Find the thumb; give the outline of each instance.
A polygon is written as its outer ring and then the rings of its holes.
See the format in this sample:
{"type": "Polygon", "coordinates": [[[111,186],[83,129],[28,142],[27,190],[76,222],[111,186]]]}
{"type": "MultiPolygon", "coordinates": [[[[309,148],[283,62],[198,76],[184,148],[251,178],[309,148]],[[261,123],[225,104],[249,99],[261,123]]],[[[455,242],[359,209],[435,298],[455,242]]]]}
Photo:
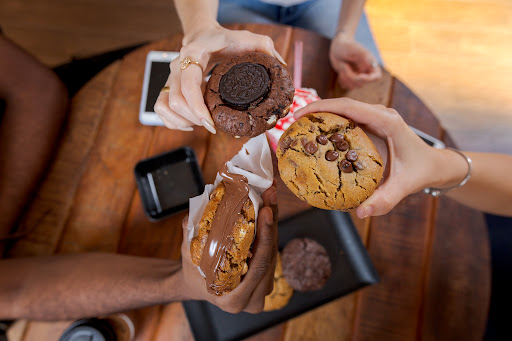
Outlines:
{"type": "Polygon", "coordinates": [[[357,216],[362,219],[371,216],[377,216],[386,214],[392,210],[406,195],[404,194],[402,190],[396,190],[401,187],[396,184],[392,184],[387,181],[383,185],[376,189],[374,193],[357,208],[356,211],[357,216]]]}

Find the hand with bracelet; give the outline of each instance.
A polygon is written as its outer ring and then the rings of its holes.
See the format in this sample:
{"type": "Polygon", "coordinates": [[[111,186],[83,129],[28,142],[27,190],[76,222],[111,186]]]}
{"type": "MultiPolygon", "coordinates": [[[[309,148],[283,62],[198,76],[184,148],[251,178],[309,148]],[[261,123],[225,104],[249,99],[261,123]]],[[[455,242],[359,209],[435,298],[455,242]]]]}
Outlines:
{"type": "Polygon", "coordinates": [[[296,118],[312,112],[331,112],[351,119],[362,127],[367,132],[378,138],[374,142],[386,163],[384,177],[376,191],[356,209],[356,214],[361,218],[386,214],[404,198],[409,195],[430,187],[431,192],[435,190],[473,208],[499,215],[512,216],[512,182],[506,180],[512,171],[512,156],[503,154],[464,152],[455,151],[450,149],[436,149],[426,144],[414,133],[395,110],[379,105],[372,105],[345,98],[338,98],[314,102],[296,112],[296,118]]]}

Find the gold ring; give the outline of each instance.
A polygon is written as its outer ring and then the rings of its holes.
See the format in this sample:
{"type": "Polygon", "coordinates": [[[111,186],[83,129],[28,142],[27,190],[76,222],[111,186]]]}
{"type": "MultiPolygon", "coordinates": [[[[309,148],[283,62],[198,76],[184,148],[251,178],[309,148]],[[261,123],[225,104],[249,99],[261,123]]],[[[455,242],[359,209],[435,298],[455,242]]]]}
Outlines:
{"type": "Polygon", "coordinates": [[[170,90],[169,86],[165,86],[161,88],[160,92],[169,92],[170,90]]]}
{"type": "Polygon", "coordinates": [[[179,64],[180,69],[183,70],[189,66],[190,64],[194,64],[200,67],[203,72],[203,68],[202,65],[198,62],[191,60],[190,57],[186,57],[182,59],[179,64]]]}

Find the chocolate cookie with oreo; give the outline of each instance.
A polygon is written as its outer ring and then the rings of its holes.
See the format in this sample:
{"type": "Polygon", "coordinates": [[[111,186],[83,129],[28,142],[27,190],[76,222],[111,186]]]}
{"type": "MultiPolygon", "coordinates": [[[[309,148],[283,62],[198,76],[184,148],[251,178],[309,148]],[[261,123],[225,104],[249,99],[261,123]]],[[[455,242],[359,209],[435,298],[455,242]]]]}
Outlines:
{"type": "Polygon", "coordinates": [[[235,137],[247,136],[254,137],[274,127],[278,120],[287,114],[293,101],[294,89],[291,77],[286,69],[275,58],[260,52],[254,52],[236,57],[216,66],[206,87],[205,96],[205,102],[211,114],[217,128],[235,137]]]}

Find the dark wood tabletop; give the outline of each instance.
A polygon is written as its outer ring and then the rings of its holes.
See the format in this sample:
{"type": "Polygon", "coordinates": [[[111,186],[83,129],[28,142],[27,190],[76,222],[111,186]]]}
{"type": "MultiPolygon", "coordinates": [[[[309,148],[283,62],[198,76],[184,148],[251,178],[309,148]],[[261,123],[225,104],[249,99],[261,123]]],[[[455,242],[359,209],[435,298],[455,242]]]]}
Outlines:
{"type": "MultiPolygon", "coordinates": [[[[31,229],[31,233],[13,244],[5,256],[12,257],[78,252],[99,251],[179,260],[182,236],[181,223],[184,213],[159,222],[150,222],[144,214],[133,171],[135,164],[142,159],[185,145],[191,146],[196,152],[206,183],[212,183],[220,165],[234,155],[245,141],[234,139],[222,133],[211,135],[203,127],[196,127],[193,133],[169,130],[163,127],[144,126],[137,120],[146,54],[151,50],[179,51],[182,36],[176,35],[140,48],[106,68],[85,85],[73,99],[68,121],[54,160],[45,179],[22,221],[22,226],[31,229]]],[[[490,297],[490,256],[487,232],[482,214],[444,197],[436,199],[419,192],[405,199],[388,215],[360,220],[351,213],[354,222],[380,277],[379,283],[336,300],[250,338],[258,340],[481,340],[485,327],[490,297]]],[[[409,88],[386,71],[381,80],[347,93],[342,93],[335,85],[335,75],[328,62],[329,40],[307,31],[286,26],[248,24],[231,27],[268,35],[274,40],[276,48],[288,63],[289,71],[293,71],[293,47],[296,40],[304,41],[302,85],[316,89],[322,98],[346,96],[370,103],[378,103],[395,108],[409,124],[453,146],[452,140],[433,114],[409,88]]],[[[136,340],[189,340],[193,339],[182,305],[178,302],[127,312],[135,323],[136,340]]],[[[49,322],[17,321],[11,331],[14,339],[24,341],[57,340],[71,321],[49,322]]],[[[284,219],[309,207],[293,196],[280,181],[278,187],[279,216],[284,219]]]]}

